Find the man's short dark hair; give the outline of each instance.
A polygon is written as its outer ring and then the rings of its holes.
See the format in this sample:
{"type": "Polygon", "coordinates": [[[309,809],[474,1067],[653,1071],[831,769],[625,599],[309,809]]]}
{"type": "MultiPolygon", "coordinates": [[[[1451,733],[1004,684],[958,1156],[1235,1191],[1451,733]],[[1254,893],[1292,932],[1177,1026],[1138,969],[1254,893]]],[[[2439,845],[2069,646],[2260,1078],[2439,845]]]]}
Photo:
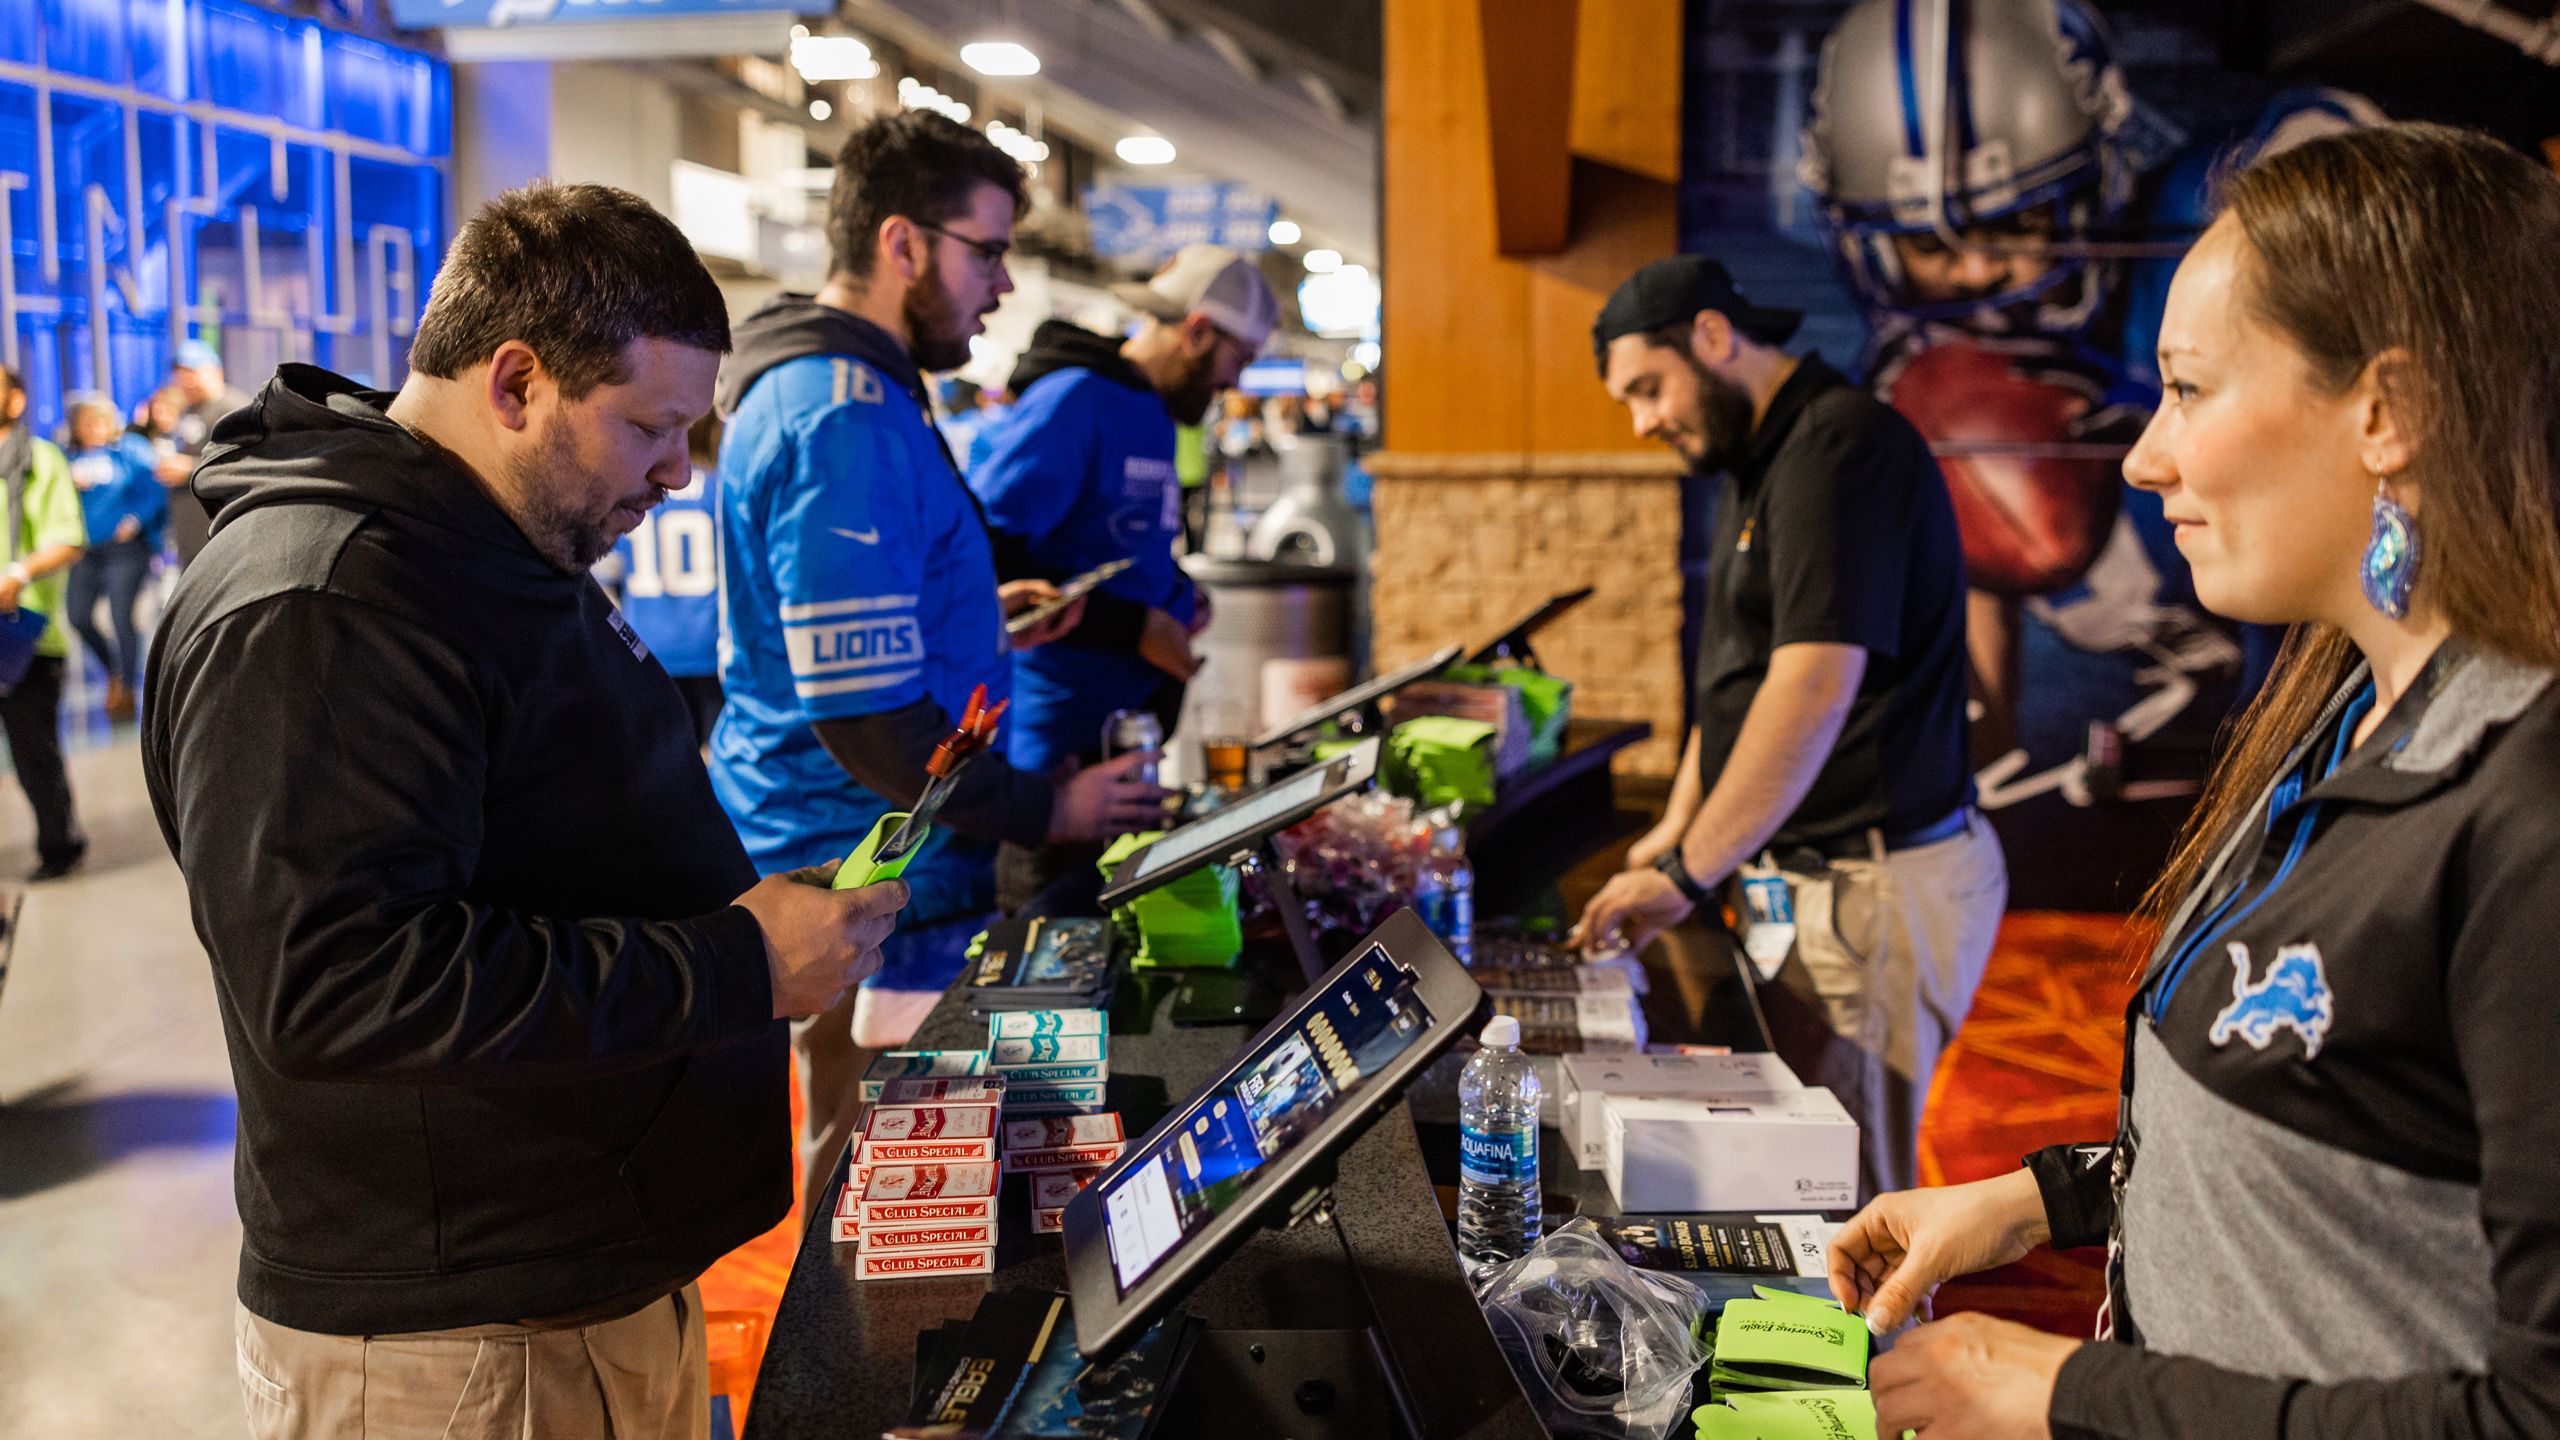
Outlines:
{"type": "Polygon", "coordinates": [[[726,305],[716,284],[676,225],[635,194],[606,185],[536,183],[498,195],[463,226],[447,250],[410,348],[409,368],[437,378],[452,378],[487,360],[509,339],[530,346],[570,399],[628,378],[622,354],[635,339],[661,339],[723,354],[731,345],[726,305]]]}
{"type": "Polygon", "coordinates": [[[866,279],[873,267],[879,226],[895,215],[926,225],[941,225],[965,213],[976,184],[995,184],[1010,197],[1018,215],[1028,200],[1023,168],[983,134],[935,112],[912,110],[877,118],[857,127],[838,152],[826,226],[836,272],[866,279]]]}

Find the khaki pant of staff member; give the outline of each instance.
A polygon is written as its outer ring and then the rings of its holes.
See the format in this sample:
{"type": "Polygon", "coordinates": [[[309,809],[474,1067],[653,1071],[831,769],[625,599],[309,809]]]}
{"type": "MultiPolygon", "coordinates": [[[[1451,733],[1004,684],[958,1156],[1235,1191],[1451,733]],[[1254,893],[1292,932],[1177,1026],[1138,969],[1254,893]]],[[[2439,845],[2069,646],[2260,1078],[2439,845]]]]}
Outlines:
{"type": "Polygon", "coordinates": [[[653,1440],[703,1440],[709,1432],[706,1340],[699,1291],[691,1285],[626,1317],[583,1328],[543,1329],[501,1324],[405,1335],[333,1336],[290,1329],[236,1307],[235,1322],[239,1376],[253,1440],[653,1440]]]}
{"type": "Polygon", "coordinates": [[[2008,893],[2005,860],[1988,822],[1977,811],[1961,834],[1922,847],[1886,852],[1877,838],[1870,858],[1833,861],[1823,872],[1787,871],[1797,926],[1794,953],[1761,994],[1777,1051],[1806,1084],[1830,1088],[1861,1128],[1860,1200],[1918,1185],[1917,1140],[1928,1089],[1940,1055],[1965,1019],[1989,958],[2008,893]]]}

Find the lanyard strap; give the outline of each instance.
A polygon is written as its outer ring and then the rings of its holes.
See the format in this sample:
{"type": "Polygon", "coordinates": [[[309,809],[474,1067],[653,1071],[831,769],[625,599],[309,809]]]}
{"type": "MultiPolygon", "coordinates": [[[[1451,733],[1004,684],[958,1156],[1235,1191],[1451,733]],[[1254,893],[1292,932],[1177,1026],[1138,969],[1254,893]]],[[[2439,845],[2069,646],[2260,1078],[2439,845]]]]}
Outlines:
{"type": "MultiPolygon", "coordinates": [[[[2292,819],[2292,835],[2275,873],[2252,895],[2249,880],[2244,876],[2177,948],[2153,988],[2148,1013],[2154,1025],[2160,1024],[2177,990],[2196,958],[2255,913],[2295,869],[2315,833],[2324,804],[2315,800],[2295,817],[2290,813],[2313,781],[2308,776],[2312,757],[2306,756],[2303,764],[2279,781],[2267,803],[2266,833],[2272,839],[2280,825],[2292,819]]],[[[2325,780],[2345,761],[2357,726],[2376,701],[2370,684],[2347,704],[2318,779],[2325,780]]]]}

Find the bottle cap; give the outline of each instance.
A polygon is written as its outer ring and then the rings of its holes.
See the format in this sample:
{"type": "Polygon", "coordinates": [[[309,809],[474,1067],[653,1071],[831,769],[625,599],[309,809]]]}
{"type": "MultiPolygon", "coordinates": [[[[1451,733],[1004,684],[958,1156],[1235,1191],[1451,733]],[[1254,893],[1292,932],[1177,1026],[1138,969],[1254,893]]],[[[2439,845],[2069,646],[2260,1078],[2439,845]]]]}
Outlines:
{"type": "Polygon", "coordinates": [[[1516,1049],[1520,1041],[1520,1022],[1510,1015],[1498,1014],[1491,1018],[1481,1034],[1481,1042],[1486,1048],[1503,1049],[1516,1049]]]}

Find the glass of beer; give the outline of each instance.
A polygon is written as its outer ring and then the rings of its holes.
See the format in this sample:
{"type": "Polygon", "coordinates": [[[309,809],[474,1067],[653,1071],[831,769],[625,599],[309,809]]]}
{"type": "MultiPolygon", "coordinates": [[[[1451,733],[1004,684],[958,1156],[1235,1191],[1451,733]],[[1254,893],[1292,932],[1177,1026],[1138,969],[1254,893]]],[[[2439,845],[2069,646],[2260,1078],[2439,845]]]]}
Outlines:
{"type": "Polygon", "coordinates": [[[1218,734],[1203,739],[1203,754],[1207,783],[1213,788],[1233,793],[1245,789],[1249,778],[1249,750],[1247,742],[1243,737],[1231,734],[1218,734]]]}

